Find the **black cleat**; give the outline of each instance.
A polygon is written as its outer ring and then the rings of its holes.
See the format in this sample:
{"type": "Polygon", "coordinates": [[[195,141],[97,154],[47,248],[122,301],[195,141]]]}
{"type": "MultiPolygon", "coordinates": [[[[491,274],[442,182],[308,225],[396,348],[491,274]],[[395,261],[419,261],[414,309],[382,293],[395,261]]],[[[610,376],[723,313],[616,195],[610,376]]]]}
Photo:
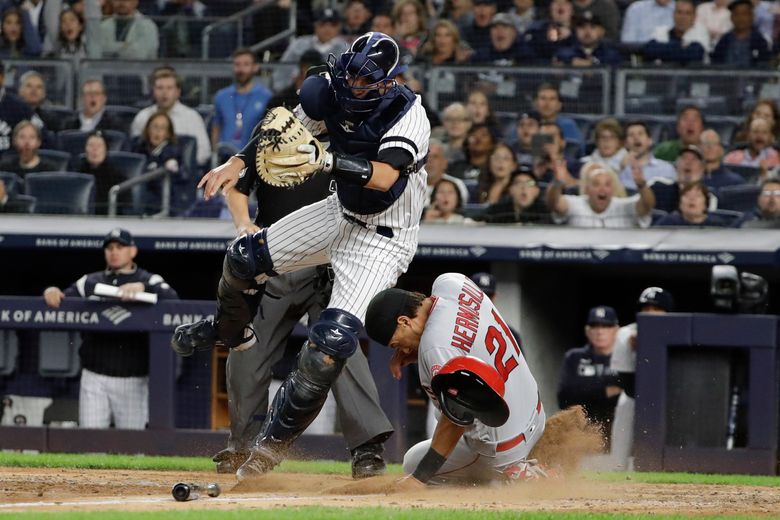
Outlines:
{"type": "Polygon", "coordinates": [[[236,472],[236,476],[239,482],[259,477],[269,472],[283,460],[283,453],[263,444],[258,444],[251,449],[248,460],[241,465],[236,472]]]}
{"type": "Polygon", "coordinates": [[[383,443],[379,442],[368,442],[356,448],[352,451],[352,475],[353,479],[361,479],[383,475],[386,469],[386,465],[382,455],[384,448],[383,443]]]}
{"type": "Polygon", "coordinates": [[[212,459],[216,464],[216,472],[222,474],[235,473],[238,469],[249,457],[249,450],[244,450],[236,451],[232,449],[228,448],[217,453],[212,459]]]}
{"type": "Polygon", "coordinates": [[[193,323],[180,325],[175,330],[171,342],[172,349],[183,357],[191,356],[195,350],[209,350],[217,343],[218,337],[214,321],[210,319],[204,319],[193,323]]]}

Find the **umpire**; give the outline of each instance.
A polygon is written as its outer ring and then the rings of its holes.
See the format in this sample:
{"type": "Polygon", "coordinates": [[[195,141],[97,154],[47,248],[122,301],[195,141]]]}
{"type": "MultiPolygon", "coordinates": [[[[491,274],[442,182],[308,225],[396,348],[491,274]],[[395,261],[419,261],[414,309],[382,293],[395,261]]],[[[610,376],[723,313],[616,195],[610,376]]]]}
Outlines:
{"type": "MultiPolygon", "coordinates": [[[[283,357],[289,336],[302,316],[307,315],[309,324],[317,321],[321,312],[328,304],[332,283],[329,266],[317,266],[273,277],[266,282],[265,292],[254,325],[258,342],[246,350],[230,349],[226,367],[230,422],[230,434],[227,448],[214,456],[218,473],[233,473],[249,458],[249,449],[259,432],[268,409],[268,390],[272,378],[271,367],[283,357]]],[[[380,406],[378,393],[365,356],[358,348],[332,387],[344,436],[351,453],[353,478],[365,478],[384,474],[383,443],[393,432],[392,426],[380,406]]],[[[226,194],[227,204],[239,234],[254,233],[302,207],[323,199],[335,191],[334,181],[328,175],[315,175],[305,182],[293,188],[275,187],[260,181],[259,177],[243,174],[235,187],[226,194]],[[249,214],[249,197],[253,189],[258,200],[258,210],[253,223],[249,214]]]]}

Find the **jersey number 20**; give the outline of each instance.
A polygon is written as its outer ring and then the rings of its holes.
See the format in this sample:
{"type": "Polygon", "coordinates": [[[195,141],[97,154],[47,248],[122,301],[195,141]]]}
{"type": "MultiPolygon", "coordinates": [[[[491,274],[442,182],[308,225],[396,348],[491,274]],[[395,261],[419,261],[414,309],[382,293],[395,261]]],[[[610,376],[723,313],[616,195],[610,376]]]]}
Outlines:
{"type": "Polygon", "coordinates": [[[491,355],[495,355],[494,360],[494,364],[498,373],[502,378],[505,383],[508,379],[510,374],[519,364],[518,359],[510,353],[506,360],[504,358],[507,348],[507,338],[508,338],[517,354],[521,353],[520,349],[515,340],[508,327],[495,310],[491,313],[501,330],[495,326],[490,326],[485,337],[486,348],[491,355]]]}

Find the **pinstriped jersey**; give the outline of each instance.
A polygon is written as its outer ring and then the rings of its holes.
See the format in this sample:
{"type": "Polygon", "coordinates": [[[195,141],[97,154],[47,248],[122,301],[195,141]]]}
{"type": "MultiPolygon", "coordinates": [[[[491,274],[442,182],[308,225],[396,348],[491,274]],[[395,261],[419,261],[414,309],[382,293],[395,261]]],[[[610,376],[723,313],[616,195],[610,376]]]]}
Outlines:
{"type": "Polygon", "coordinates": [[[439,404],[431,389],[431,380],[446,362],[453,358],[466,355],[477,357],[495,369],[505,382],[504,398],[511,413],[506,423],[496,428],[486,426],[477,421],[464,432],[466,439],[477,443],[493,444],[510,440],[525,432],[534,421],[539,400],[537,384],[522,354],[517,338],[513,337],[507,324],[489,298],[467,276],[457,273],[448,273],[438,277],[433,284],[432,295],[435,299],[419,345],[418,355],[420,383],[438,408],[439,404]]]}

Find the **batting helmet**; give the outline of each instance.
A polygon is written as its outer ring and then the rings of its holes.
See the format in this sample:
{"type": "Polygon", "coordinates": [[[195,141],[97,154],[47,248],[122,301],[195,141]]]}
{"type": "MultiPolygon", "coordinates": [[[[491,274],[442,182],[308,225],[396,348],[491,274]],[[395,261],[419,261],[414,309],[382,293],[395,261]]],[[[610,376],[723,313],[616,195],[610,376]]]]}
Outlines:
{"type": "Polygon", "coordinates": [[[637,305],[640,309],[647,305],[652,305],[660,308],[667,312],[672,312],[674,309],[674,301],[672,295],[667,291],[659,287],[649,287],[643,290],[637,301],[637,305]]]}
{"type": "Polygon", "coordinates": [[[461,356],[449,360],[432,378],[431,388],[437,397],[442,411],[453,423],[462,426],[471,425],[475,419],[490,427],[497,427],[503,425],[509,417],[509,409],[503,398],[505,389],[503,381],[495,369],[480,359],[472,356],[461,356]]]}

